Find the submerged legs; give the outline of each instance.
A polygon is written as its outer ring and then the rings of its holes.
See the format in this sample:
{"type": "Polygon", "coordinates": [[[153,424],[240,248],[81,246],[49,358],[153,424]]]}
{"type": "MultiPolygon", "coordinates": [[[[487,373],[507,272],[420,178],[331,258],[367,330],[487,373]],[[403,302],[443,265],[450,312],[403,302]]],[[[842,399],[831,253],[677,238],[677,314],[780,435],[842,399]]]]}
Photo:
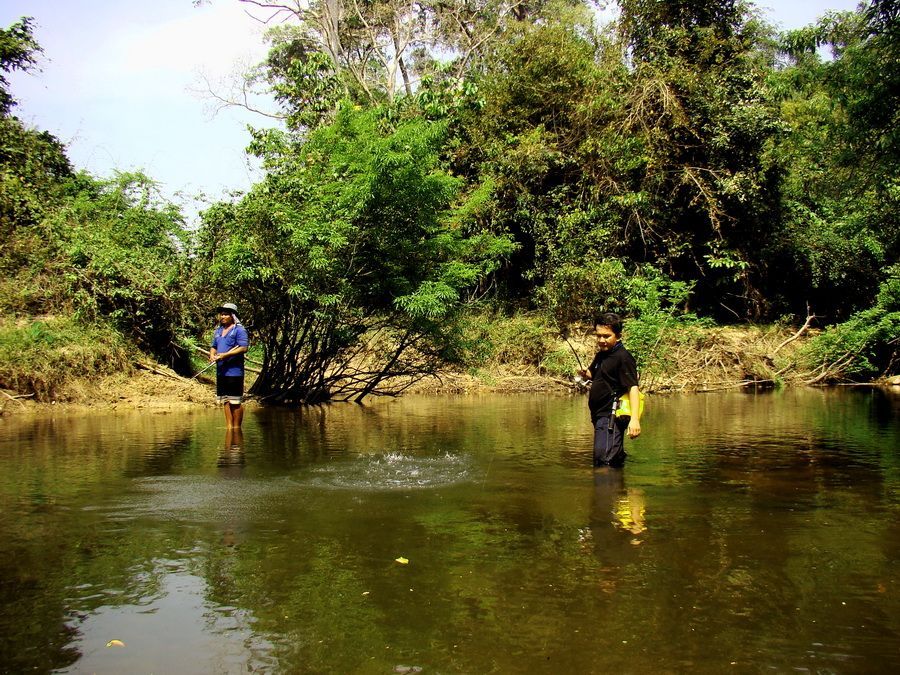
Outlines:
{"type": "Polygon", "coordinates": [[[627,418],[617,418],[612,415],[604,415],[597,418],[594,423],[593,466],[623,466],[626,456],[624,448],[624,433],[628,422],[627,418]]]}

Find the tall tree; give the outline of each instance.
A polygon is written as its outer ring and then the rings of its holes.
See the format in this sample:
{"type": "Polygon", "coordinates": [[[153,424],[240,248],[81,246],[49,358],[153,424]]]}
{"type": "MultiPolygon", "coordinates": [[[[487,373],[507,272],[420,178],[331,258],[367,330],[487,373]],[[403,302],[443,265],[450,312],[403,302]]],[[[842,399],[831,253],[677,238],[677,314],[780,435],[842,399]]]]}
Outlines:
{"type": "Polygon", "coordinates": [[[345,105],[334,123],[316,130],[299,147],[284,134],[272,132],[258,136],[255,149],[265,158],[269,176],[238,204],[219,204],[204,215],[200,257],[211,261],[205,283],[240,298],[248,307],[250,326],[263,348],[263,370],[250,391],[266,401],[286,403],[312,403],[332,399],[362,399],[371,394],[397,393],[453,355],[457,315],[466,302],[466,292],[497,264],[510,247],[503,239],[490,235],[464,237],[460,221],[466,214],[453,208],[459,195],[460,181],[438,168],[438,153],[444,138],[444,126],[419,119],[393,123],[383,110],[359,111],[345,105]]]}
{"type": "Polygon", "coordinates": [[[34,66],[40,47],[33,36],[31,19],[24,18],[6,30],[0,29],[0,271],[8,278],[22,263],[23,257],[42,236],[35,229],[52,206],[60,202],[62,181],[72,175],[72,169],[62,144],[52,134],[27,127],[11,113],[16,103],[5,75],[16,70],[27,70],[34,66]]]}
{"type": "MultiPolygon", "coordinates": [[[[279,24],[269,32],[272,47],[269,57],[249,78],[250,83],[268,82],[286,111],[289,125],[302,130],[332,119],[339,100],[346,99],[365,106],[391,104],[399,95],[412,96],[423,77],[436,75],[443,79],[450,78],[458,85],[493,50],[509,24],[537,16],[551,2],[544,0],[330,0],[271,2],[260,0],[239,0],[254,8],[263,22],[279,24]]],[[[582,0],[564,0],[576,4],[582,0]]]]}
{"type": "MultiPolygon", "coordinates": [[[[27,127],[10,113],[15,102],[4,79],[0,78],[0,98],[5,106],[0,115],[0,314],[13,316],[60,315],[93,325],[108,323],[130,339],[130,343],[185,371],[190,366],[189,352],[181,346],[188,302],[183,293],[181,271],[186,245],[183,218],[176,207],[160,198],[155,182],[141,174],[119,174],[109,181],[96,180],[85,173],[74,173],[63,146],[52,134],[27,127]]],[[[0,72],[33,67],[39,47],[32,35],[30,19],[24,19],[5,31],[0,30],[0,72]]]]}
{"type": "Polygon", "coordinates": [[[772,245],[780,248],[781,265],[791,265],[801,282],[785,290],[795,308],[809,302],[815,312],[831,320],[840,320],[874,303],[881,282],[885,280],[891,262],[900,257],[900,222],[898,218],[900,173],[900,39],[896,23],[896,2],[874,2],[852,12],[830,13],[811,26],[784,34],[781,45],[790,63],[772,78],[781,99],[781,111],[788,130],[771,150],[771,162],[781,170],[781,224],[772,245]],[[821,47],[831,48],[832,58],[824,61],[817,52],[821,47]]]}
{"type": "Polygon", "coordinates": [[[773,177],[763,164],[763,150],[778,128],[776,109],[766,85],[768,59],[763,47],[768,36],[766,27],[757,20],[748,4],[729,0],[680,0],[676,2],[622,0],[622,27],[633,64],[632,84],[622,130],[639,138],[646,159],[634,192],[642,197],[635,201],[633,222],[639,225],[639,237],[630,237],[629,256],[650,260],[679,279],[698,278],[697,300],[712,311],[731,318],[763,315],[768,309],[760,284],[765,272],[757,253],[769,235],[767,204],[771,203],[773,177]]]}
{"type": "Polygon", "coordinates": [[[9,83],[5,75],[17,70],[28,70],[36,64],[36,55],[42,51],[34,37],[32,27],[33,19],[29,17],[24,17],[6,29],[0,29],[0,115],[5,115],[9,113],[15,102],[9,90],[9,83]]]}
{"type": "Polygon", "coordinates": [[[621,83],[623,72],[617,69],[617,54],[610,60],[596,41],[588,15],[574,13],[543,25],[523,24],[495,49],[495,53],[486,61],[484,74],[475,78],[473,94],[449,114],[454,117],[454,144],[449,160],[455,173],[465,176],[482,192],[479,226],[511,236],[519,245],[509,264],[497,277],[501,293],[516,302],[531,301],[552,270],[564,262],[583,260],[588,252],[599,250],[601,229],[590,166],[590,135],[609,120],[609,105],[615,106],[613,93],[621,83]]]}
{"type": "Polygon", "coordinates": [[[776,109],[765,84],[769,65],[760,47],[767,33],[739,4],[626,2],[618,39],[598,33],[573,11],[535,26],[522,26],[487,62],[486,74],[477,81],[485,109],[466,115],[456,156],[460,172],[489,187],[492,195],[491,226],[513,235],[520,244],[517,270],[508,271],[508,290],[519,299],[540,291],[547,280],[562,271],[612,258],[653,264],[674,279],[689,281],[699,278],[697,297],[704,307],[731,316],[759,315],[767,309],[761,291],[764,268],[757,252],[766,238],[773,178],[762,163],[763,149],[778,127],[776,109]]]}

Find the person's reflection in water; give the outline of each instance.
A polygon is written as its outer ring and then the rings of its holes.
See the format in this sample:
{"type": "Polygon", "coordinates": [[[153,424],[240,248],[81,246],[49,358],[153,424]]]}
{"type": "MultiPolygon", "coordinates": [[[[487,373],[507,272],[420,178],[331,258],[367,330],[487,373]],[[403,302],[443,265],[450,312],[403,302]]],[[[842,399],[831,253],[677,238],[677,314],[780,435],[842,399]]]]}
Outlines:
{"type": "Polygon", "coordinates": [[[640,555],[638,545],[642,543],[642,535],[646,530],[643,519],[643,506],[638,503],[639,495],[628,491],[625,486],[624,470],[620,468],[602,467],[594,470],[590,512],[587,526],[581,530],[580,539],[583,552],[596,560],[596,591],[607,594],[615,594],[623,580],[633,578],[639,573],[640,555]]]}
{"type": "MultiPolygon", "coordinates": [[[[243,447],[243,434],[240,427],[226,429],[225,443],[218,456],[217,465],[222,476],[229,479],[236,479],[241,478],[245,464],[245,457],[243,447]]],[[[229,549],[233,548],[238,544],[233,523],[226,523],[222,535],[222,545],[229,549]]]]}
{"type": "Polygon", "coordinates": [[[240,477],[245,461],[243,446],[243,436],[242,429],[238,427],[232,428],[230,427],[226,429],[226,433],[224,446],[218,457],[217,466],[221,469],[223,469],[222,474],[226,476],[235,478],[240,477]]]}
{"type": "Polygon", "coordinates": [[[620,468],[603,467],[594,470],[594,484],[591,529],[595,532],[601,528],[608,530],[610,524],[616,530],[634,535],[631,544],[638,545],[642,541],[640,537],[647,529],[645,521],[645,505],[643,493],[639,490],[626,488],[624,470],[620,468]]]}

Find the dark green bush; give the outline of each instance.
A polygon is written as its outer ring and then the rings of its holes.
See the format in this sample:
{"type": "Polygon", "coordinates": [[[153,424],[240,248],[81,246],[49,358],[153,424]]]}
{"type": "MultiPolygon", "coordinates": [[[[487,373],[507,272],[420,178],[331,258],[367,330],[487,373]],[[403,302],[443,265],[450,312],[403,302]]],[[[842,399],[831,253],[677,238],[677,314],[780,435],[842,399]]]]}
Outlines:
{"type": "Polygon", "coordinates": [[[900,371],[900,264],[894,264],[888,271],[886,280],[881,283],[875,306],[852,315],[847,321],[829,327],[823,333],[811,340],[802,353],[806,366],[819,374],[816,378],[826,381],[870,379],[874,377],[892,375],[900,371]]]}

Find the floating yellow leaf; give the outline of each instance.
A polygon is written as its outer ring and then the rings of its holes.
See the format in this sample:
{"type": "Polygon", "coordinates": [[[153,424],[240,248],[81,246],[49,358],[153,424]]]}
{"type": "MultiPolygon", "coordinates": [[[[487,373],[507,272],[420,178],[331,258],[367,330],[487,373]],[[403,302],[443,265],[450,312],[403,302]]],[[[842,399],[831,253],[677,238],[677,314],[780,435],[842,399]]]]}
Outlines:
{"type": "Polygon", "coordinates": [[[397,557],[399,558],[395,559],[397,563],[403,564],[405,565],[409,563],[408,559],[404,557],[397,557]]]}
{"type": "Polygon", "coordinates": [[[116,639],[114,639],[109,641],[106,645],[106,647],[124,647],[125,643],[120,640],[116,639]]]}

